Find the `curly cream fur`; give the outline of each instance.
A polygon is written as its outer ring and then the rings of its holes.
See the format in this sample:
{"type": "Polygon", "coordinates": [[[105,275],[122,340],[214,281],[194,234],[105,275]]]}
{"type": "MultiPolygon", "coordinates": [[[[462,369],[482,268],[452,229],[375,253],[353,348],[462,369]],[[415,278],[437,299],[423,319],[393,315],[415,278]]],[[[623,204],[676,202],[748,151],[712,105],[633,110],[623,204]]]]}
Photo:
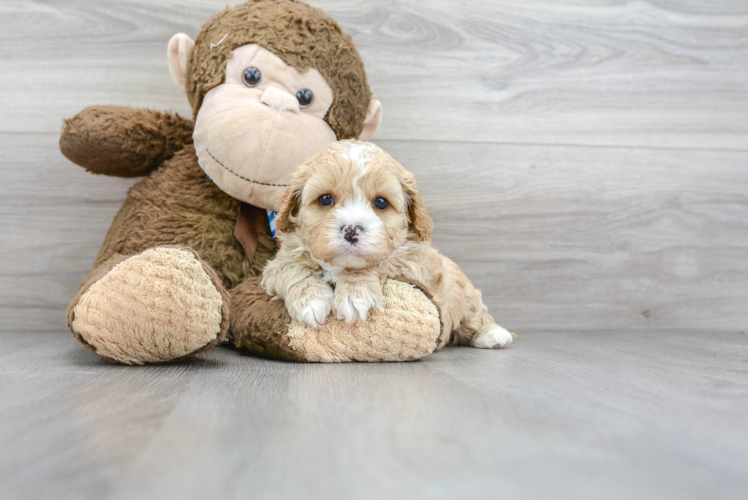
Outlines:
{"type": "Polygon", "coordinates": [[[382,285],[387,278],[399,277],[422,284],[440,309],[443,328],[439,343],[440,348],[452,339],[456,344],[487,348],[507,346],[512,340],[512,335],[495,323],[482,301],[480,293],[454,262],[437,251],[429,244],[432,223],[412,175],[381,149],[373,145],[356,141],[344,141],[332,145],[301,168],[288,191],[279,217],[281,248],[275,258],[268,263],[263,273],[263,286],[268,293],[284,299],[291,317],[317,328],[323,324],[329,311],[350,323],[367,319],[370,312],[382,306],[382,285]],[[362,223],[358,242],[346,243],[335,233],[351,206],[359,206],[357,216],[362,219],[380,218],[362,223]],[[386,209],[366,208],[362,201],[375,199],[385,192],[390,203],[386,209]],[[334,206],[322,206],[316,201],[322,192],[334,197],[334,206]]]}

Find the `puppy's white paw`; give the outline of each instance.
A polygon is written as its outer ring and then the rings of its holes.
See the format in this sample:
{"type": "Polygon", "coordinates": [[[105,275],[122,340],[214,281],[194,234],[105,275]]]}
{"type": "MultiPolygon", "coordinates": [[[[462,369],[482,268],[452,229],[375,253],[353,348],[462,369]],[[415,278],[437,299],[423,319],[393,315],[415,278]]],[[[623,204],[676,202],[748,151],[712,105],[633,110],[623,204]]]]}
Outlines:
{"type": "Polygon", "coordinates": [[[316,329],[326,322],[326,319],[331,310],[329,302],[322,300],[312,300],[306,307],[302,308],[299,319],[302,322],[316,329]]]}
{"type": "Polygon", "coordinates": [[[334,306],[336,317],[345,321],[350,324],[360,320],[366,320],[371,309],[376,305],[373,298],[364,298],[349,296],[345,297],[336,296],[334,306]]]}
{"type": "Polygon", "coordinates": [[[288,308],[290,314],[293,318],[310,326],[316,329],[326,322],[326,320],[332,309],[333,294],[331,290],[321,289],[319,293],[314,297],[306,297],[302,299],[300,304],[296,304],[294,308],[288,308]]]}
{"type": "Polygon", "coordinates": [[[502,348],[508,346],[513,341],[513,335],[507,330],[497,325],[489,330],[481,334],[476,335],[473,340],[473,347],[486,349],[497,348],[502,348]]]}

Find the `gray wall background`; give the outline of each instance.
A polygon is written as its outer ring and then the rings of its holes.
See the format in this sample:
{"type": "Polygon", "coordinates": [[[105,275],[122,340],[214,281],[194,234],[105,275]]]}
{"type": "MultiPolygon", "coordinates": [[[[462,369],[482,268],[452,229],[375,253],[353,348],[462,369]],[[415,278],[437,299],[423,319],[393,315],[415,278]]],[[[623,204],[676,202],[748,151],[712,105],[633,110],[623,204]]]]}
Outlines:
{"type": "MultiPolygon", "coordinates": [[[[457,261],[480,289],[498,322],[515,331],[673,329],[740,332],[748,329],[748,4],[743,1],[464,1],[310,0],[336,18],[353,37],[367,65],[372,90],[385,106],[385,120],[375,140],[415,174],[436,224],[434,245],[457,261]]],[[[64,308],[92,263],[108,227],[132,181],[90,175],[63,158],[56,146],[62,119],[91,104],[115,104],[171,110],[190,115],[185,96],[169,77],[165,51],[170,35],[182,31],[194,37],[203,22],[227,3],[222,1],[3,1],[0,9],[0,331],[65,332],[64,308]]]]}

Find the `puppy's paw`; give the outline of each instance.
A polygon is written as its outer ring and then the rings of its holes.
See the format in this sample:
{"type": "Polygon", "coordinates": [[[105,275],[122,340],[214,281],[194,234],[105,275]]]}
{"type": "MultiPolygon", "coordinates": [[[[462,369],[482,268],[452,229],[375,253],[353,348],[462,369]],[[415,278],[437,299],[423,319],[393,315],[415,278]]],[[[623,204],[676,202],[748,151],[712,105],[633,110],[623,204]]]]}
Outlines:
{"type": "Polygon", "coordinates": [[[374,298],[337,293],[335,296],[333,309],[337,318],[345,321],[350,324],[367,319],[370,310],[376,306],[376,302],[374,298]]]}
{"type": "Polygon", "coordinates": [[[301,311],[298,320],[314,328],[318,328],[325,323],[327,317],[331,311],[331,306],[329,301],[321,299],[316,299],[310,301],[301,311]]]}
{"type": "Polygon", "coordinates": [[[332,309],[333,293],[331,289],[326,285],[313,289],[308,289],[306,294],[298,297],[291,301],[287,297],[286,302],[286,307],[291,317],[316,329],[326,322],[326,320],[332,309]]]}
{"type": "Polygon", "coordinates": [[[493,327],[484,333],[478,334],[473,338],[473,347],[486,349],[499,348],[503,348],[511,344],[514,336],[507,330],[495,324],[493,327]]]}

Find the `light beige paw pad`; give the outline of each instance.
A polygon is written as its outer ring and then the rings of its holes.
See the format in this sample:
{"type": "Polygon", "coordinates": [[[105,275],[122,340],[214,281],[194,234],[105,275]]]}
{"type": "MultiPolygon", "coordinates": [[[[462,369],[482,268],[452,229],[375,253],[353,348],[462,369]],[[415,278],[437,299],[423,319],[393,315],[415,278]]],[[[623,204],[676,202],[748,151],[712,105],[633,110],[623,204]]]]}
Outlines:
{"type": "Polygon", "coordinates": [[[73,329],[102,356],[129,364],[139,364],[172,360],[193,353],[216,339],[221,330],[223,299],[200,263],[191,252],[175,248],[155,248],[129,258],[117,265],[82,296],[74,311],[73,329]]]}

